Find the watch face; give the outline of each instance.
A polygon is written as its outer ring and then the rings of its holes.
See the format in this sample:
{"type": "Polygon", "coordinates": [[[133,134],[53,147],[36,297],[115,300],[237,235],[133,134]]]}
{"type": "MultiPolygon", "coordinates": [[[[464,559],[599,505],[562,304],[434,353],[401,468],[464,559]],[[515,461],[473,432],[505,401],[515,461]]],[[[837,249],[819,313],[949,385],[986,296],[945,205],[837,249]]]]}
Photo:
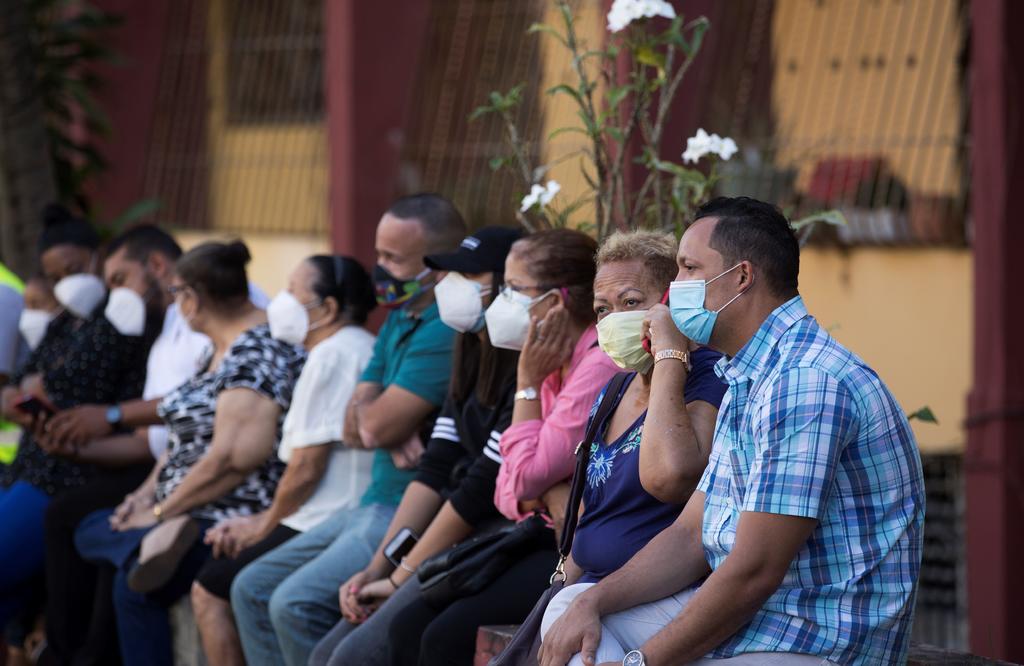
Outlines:
{"type": "Polygon", "coordinates": [[[120,407],[115,405],[108,408],[106,414],[106,421],[112,425],[118,423],[121,419],[121,411],[120,407]]]}
{"type": "Polygon", "coordinates": [[[643,655],[637,650],[633,650],[626,654],[622,662],[624,666],[643,666],[644,662],[643,655]]]}

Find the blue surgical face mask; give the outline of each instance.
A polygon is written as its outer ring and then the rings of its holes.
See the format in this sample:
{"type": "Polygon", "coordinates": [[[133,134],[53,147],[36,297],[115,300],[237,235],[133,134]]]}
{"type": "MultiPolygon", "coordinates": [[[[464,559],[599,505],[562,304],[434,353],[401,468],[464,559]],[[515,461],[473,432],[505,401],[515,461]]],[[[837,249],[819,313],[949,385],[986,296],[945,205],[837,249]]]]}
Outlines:
{"type": "Polygon", "coordinates": [[[707,281],[697,280],[675,281],[671,283],[669,295],[669,307],[672,318],[677,327],[690,339],[698,344],[705,345],[709,342],[718,314],[745,292],[741,292],[716,311],[705,310],[706,286],[742,265],[738,264],[707,281]]]}

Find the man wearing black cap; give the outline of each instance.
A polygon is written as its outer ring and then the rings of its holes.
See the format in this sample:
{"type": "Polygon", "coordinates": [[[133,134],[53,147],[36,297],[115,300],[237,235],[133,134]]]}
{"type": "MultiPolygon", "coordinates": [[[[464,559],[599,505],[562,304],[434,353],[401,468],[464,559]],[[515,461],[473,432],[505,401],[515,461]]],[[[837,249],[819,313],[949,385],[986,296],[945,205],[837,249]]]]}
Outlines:
{"type": "MultiPolygon", "coordinates": [[[[496,604],[492,596],[451,612],[427,606],[421,599],[413,573],[423,561],[465,539],[483,526],[501,518],[494,504],[495,483],[501,459],[497,442],[512,419],[518,353],[493,347],[487,339],[483,314],[503,282],[506,255],[522,232],[506,227],[486,227],[463,240],[456,252],[428,255],[424,264],[447,275],[434,288],[442,321],[458,332],[451,390],[437,419],[414,481],[408,486],[387,532],[399,535],[392,542],[382,541],[369,565],[346,582],[340,591],[344,619],[319,643],[310,660],[311,665],[362,663],[378,663],[376,656],[390,652],[392,662],[415,663],[421,636],[429,625],[436,643],[458,645],[437,648],[455,656],[430,663],[470,663],[477,624],[463,622],[465,617],[486,618],[486,623],[515,621],[519,615],[508,593],[496,604]],[[403,646],[395,645],[392,636],[403,635],[403,646]],[[501,617],[489,616],[496,608],[501,617]],[[422,535],[416,542],[411,534],[422,535]]],[[[509,585],[522,588],[522,582],[512,576],[509,585]]]]}

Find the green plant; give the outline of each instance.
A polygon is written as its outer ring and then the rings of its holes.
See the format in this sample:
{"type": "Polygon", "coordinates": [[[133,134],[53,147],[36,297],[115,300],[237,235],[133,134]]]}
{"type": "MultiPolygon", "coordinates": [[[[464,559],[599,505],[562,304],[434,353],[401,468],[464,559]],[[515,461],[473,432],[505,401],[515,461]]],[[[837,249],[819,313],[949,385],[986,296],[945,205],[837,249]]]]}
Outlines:
{"type": "MultiPolygon", "coordinates": [[[[572,225],[593,232],[600,240],[616,230],[646,228],[672,230],[679,236],[696,208],[709,198],[721,177],[716,164],[731,157],[739,150],[734,140],[699,130],[688,142],[679,162],[663,158],[664,128],[682,81],[700,51],[709,23],[705,16],[686,21],[664,0],[615,0],[608,15],[609,37],[601,47],[583,43],[578,36],[575,19],[567,0],[555,0],[562,26],[536,23],[527,32],[546,35],[567,51],[574,80],[551,87],[546,94],[571,98],[579,124],[557,128],[546,137],[548,142],[565,133],[583,136],[583,146],[553,158],[548,164],[532,164],[526,138],[515,124],[514,111],[522,102],[524,83],[506,92],[492,91],[486,103],[472,111],[471,120],[495,115],[501,120],[511,152],[491,159],[491,169],[509,168],[520,177],[526,191],[517,217],[530,230],[572,225]],[[578,158],[586,189],[576,200],[556,206],[555,199],[560,187],[553,181],[542,183],[553,166],[578,158]],[[628,176],[635,164],[642,165],[646,175],[634,184],[628,176]],[[580,211],[592,203],[593,219],[581,218],[580,211]],[[706,171],[695,166],[706,156],[706,171]],[[668,20],[659,24],[652,20],[657,16],[668,20]]],[[[844,224],[839,211],[824,211],[796,222],[804,241],[816,222],[844,224]]]]}
{"type": "Polygon", "coordinates": [[[101,85],[94,66],[100,63],[118,62],[117,54],[107,45],[106,32],[121,23],[120,17],[100,10],[80,0],[30,0],[32,18],[31,39],[36,70],[37,91],[44,107],[50,154],[53,162],[58,196],[64,203],[75,205],[88,214],[89,206],[85,196],[85,185],[88,180],[107,167],[106,161],[93,143],[90,137],[110,135],[110,121],[96,102],[95,93],[101,85]]]}

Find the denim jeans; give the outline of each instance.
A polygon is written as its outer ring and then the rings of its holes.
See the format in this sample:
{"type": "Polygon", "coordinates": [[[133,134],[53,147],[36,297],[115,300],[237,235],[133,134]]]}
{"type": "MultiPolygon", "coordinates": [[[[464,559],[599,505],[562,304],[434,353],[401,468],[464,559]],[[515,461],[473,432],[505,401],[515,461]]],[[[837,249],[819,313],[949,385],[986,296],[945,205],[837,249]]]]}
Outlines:
{"type": "MultiPolygon", "coordinates": [[[[187,593],[196,574],[210,556],[210,548],[199,539],[182,559],[170,580],[160,589],[147,594],[141,594],[130,589],[127,584],[127,576],[137,559],[137,551],[144,537],[152,528],[135,529],[118,532],[109,528],[109,518],[114,510],[106,509],[92,513],[80,523],[75,535],[76,548],[85,560],[96,563],[109,563],[116,567],[112,591],[122,660],[125,666],[173,666],[172,640],[168,610],[171,605],[187,593]]],[[[210,526],[206,521],[200,521],[201,531],[210,526]]]]}
{"type": "Polygon", "coordinates": [[[7,625],[8,621],[18,612],[28,593],[27,585],[34,575],[42,571],[44,558],[44,516],[51,499],[46,493],[25,481],[18,481],[6,488],[0,488],[0,514],[4,518],[0,522],[0,591],[0,631],[7,625]]]}
{"type": "Polygon", "coordinates": [[[394,505],[374,505],[338,511],[323,522],[266,554],[246,567],[236,576],[231,589],[231,603],[246,659],[249,664],[305,666],[316,644],[340,620],[339,589],[344,582],[367,566],[384,536],[396,509],[394,505]]]}

